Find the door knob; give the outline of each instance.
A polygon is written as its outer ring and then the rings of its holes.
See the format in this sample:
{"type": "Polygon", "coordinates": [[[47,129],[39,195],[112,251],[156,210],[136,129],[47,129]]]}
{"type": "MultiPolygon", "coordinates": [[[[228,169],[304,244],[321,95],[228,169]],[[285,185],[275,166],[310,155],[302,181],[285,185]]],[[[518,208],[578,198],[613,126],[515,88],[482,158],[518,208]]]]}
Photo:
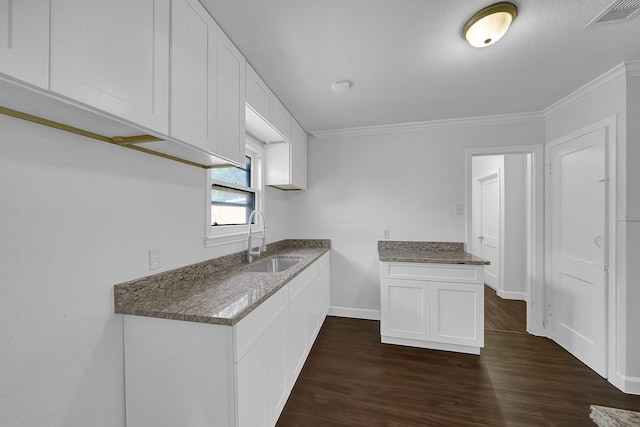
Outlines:
{"type": "Polygon", "coordinates": [[[599,247],[601,246],[602,240],[601,236],[600,234],[596,234],[596,236],[594,238],[594,244],[599,247]]]}
{"type": "Polygon", "coordinates": [[[479,241],[480,240],[483,240],[484,236],[480,235],[482,236],[478,236],[479,241]]]}

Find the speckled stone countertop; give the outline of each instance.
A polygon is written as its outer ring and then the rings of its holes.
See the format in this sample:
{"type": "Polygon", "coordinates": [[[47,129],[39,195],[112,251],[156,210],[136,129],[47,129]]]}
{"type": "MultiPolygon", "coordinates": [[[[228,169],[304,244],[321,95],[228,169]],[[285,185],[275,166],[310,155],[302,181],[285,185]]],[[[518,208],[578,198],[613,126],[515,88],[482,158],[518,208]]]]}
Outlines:
{"type": "Polygon", "coordinates": [[[234,325],[330,249],[330,240],[284,240],[267,246],[267,251],[253,263],[275,256],[298,257],[303,258],[299,263],[282,272],[274,273],[258,273],[245,271],[249,265],[245,260],[245,252],[240,252],[119,284],[114,286],[115,313],[224,325],[234,325]]]}
{"type": "Polygon", "coordinates": [[[631,411],[595,405],[590,405],[590,417],[597,426],[602,427],[627,427],[640,426],[640,412],[631,411]]]}
{"type": "Polygon", "coordinates": [[[428,242],[406,241],[378,241],[379,261],[451,264],[489,265],[488,261],[468,253],[464,251],[464,243],[452,242],[428,242]]]}

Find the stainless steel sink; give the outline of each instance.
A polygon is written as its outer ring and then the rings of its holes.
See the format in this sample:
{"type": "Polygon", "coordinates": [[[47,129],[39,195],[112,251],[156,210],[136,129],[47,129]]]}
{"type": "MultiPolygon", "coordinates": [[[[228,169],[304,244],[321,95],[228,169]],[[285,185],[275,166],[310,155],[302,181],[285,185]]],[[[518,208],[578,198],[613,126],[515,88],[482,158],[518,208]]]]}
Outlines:
{"type": "Polygon", "coordinates": [[[299,263],[303,259],[296,257],[275,257],[251,264],[245,271],[250,272],[275,273],[284,271],[293,266],[299,263]]]}

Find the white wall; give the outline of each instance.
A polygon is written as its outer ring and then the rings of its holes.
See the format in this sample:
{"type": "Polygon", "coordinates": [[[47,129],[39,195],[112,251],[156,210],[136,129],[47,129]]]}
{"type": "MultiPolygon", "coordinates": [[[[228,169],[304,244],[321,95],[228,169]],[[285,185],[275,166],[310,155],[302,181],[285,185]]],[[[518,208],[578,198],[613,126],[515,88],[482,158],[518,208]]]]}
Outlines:
{"type": "Polygon", "coordinates": [[[465,242],[464,216],[454,216],[455,205],[465,203],[465,148],[528,144],[541,144],[544,139],[544,124],[540,121],[497,125],[448,127],[362,136],[339,136],[320,140],[310,139],[309,150],[309,189],[290,198],[289,226],[291,235],[302,237],[323,237],[332,239],[332,307],[345,307],[341,314],[375,318],[379,313],[379,276],[377,241],[382,239],[384,229],[390,230],[390,240],[456,241],[465,242]]]}
{"type": "MultiPolygon", "coordinates": [[[[0,425],[15,427],[39,426],[92,427],[124,427],[124,396],[122,316],[113,314],[113,284],[148,275],[148,248],[160,248],[162,268],[153,273],[197,262],[242,249],[230,247],[205,249],[203,241],[205,226],[205,171],[195,168],[0,115],[0,398],[0,425]]],[[[265,202],[271,242],[286,237],[286,197],[276,190],[268,189],[265,202]]]]}
{"type": "Polygon", "coordinates": [[[526,185],[527,181],[525,175],[527,158],[527,154],[509,154],[504,156],[505,180],[505,254],[504,277],[501,282],[502,288],[501,296],[506,298],[527,300],[527,268],[526,264],[527,242],[526,212],[530,207],[526,199],[527,190],[526,185]]]}

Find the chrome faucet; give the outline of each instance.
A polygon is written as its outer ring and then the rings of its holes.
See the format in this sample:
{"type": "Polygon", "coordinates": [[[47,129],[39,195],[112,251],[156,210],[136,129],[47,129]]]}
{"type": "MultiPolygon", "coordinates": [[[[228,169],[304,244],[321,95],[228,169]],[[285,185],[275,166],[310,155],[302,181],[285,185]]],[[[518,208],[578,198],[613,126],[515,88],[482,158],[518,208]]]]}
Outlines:
{"type": "Polygon", "coordinates": [[[253,210],[250,214],[248,221],[248,227],[249,225],[248,234],[248,244],[246,258],[249,263],[253,261],[253,259],[261,254],[261,251],[266,251],[266,223],[263,215],[261,211],[257,210],[253,210]],[[262,233],[261,244],[255,252],[252,248],[252,232],[251,223],[256,214],[259,214],[261,218],[263,229],[262,233]]]}

